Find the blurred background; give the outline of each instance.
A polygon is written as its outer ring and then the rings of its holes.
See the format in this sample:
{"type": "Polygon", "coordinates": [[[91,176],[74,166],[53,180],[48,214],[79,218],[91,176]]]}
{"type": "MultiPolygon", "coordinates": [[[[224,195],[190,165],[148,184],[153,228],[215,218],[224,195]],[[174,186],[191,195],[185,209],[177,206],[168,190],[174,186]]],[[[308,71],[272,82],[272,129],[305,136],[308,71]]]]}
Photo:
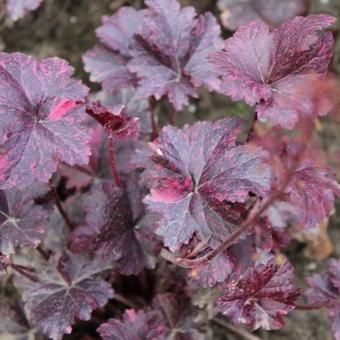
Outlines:
{"type": "MultiPolygon", "coordinates": [[[[44,0],[36,10],[27,12],[22,18],[19,12],[8,13],[6,0],[0,0],[0,50],[8,52],[19,51],[39,57],[57,56],[67,59],[75,69],[76,76],[82,79],[94,92],[100,89],[99,85],[91,83],[83,67],[81,56],[96,44],[95,30],[100,24],[102,15],[112,15],[120,6],[129,5],[139,8],[143,8],[143,0],[44,0]]],[[[329,71],[337,76],[340,72],[340,0],[206,0],[181,0],[182,5],[193,5],[199,13],[211,11],[219,18],[223,29],[223,37],[228,38],[239,25],[253,19],[262,20],[273,26],[297,15],[305,15],[322,12],[330,14],[338,18],[338,23],[333,26],[335,41],[335,52],[329,71]]],[[[292,244],[286,252],[296,268],[299,282],[301,285],[304,277],[321,269],[326,264],[321,261],[331,256],[340,257],[340,205],[338,201],[338,209],[331,219],[305,235],[298,235],[299,241],[292,244]]],[[[286,325],[282,330],[275,332],[262,331],[261,339],[279,340],[283,339],[296,340],[306,339],[311,340],[333,340],[330,323],[324,311],[292,312],[287,319],[286,325]]],[[[226,115],[248,116],[251,110],[246,104],[231,102],[227,97],[210,93],[202,89],[199,100],[193,100],[191,105],[178,115],[180,124],[203,119],[213,120],[226,115]]],[[[340,117],[329,116],[318,123],[318,136],[326,152],[329,162],[337,173],[338,180],[340,180],[340,117]]],[[[239,339],[236,335],[221,328],[216,331],[221,334],[220,339],[239,339]]],[[[166,105],[161,103],[158,108],[160,113],[169,114],[166,105]]]]}

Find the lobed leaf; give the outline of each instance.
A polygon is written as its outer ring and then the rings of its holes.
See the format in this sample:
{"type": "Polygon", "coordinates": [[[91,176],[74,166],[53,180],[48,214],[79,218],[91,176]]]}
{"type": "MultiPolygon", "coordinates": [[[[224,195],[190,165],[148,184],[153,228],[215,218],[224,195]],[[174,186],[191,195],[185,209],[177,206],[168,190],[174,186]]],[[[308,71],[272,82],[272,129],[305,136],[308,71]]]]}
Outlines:
{"type": "Polygon", "coordinates": [[[0,188],[7,189],[14,187],[21,188],[27,187],[37,180],[44,182],[48,181],[61,161],[71,165],[87,163],[90,152],[87,144],[89,137],[80,124],[81,118],[84,108],[78,103],[82,101],[88,93],[88,89],[79,82],[71,77],[73,70],[66,61],[58,58],[50,58],[39,60],[21,53],[0,53],[0,143],[1,147],[0,162],[0,188]]]}
{"type": "Polygon", "coordinates": [[[23,292],[23,299],[25,303],[25,309],[29,320],[34,324],[39,326],[48,336],[54,340],[62,339],[64,333],[70,334],[72,330],[72,325],[76,319],[85,320],[89,320],[93,310],[104,306],[113,295],[110,285],[101,278],[104,272],[110,269],[110,265],[100,259],[90,260],[83,256],[75,255],[70,252],[66,252],[63,256],[54,256],[45,267],[41,269],[38,282],[26,286],[23,292]]]}
{"type": "Polygon", "coordinates": [[[194,234],[201,240],[211,238],[219,241],[225,239],[235,226],[228,218],[229,207],[226,201],[233,202],[244,202],[249,196],[250,192],[260,196],[265,196],[270,186],[271,171],[265,164],[266,154],[263,150],[251,145],[245,145],[235,146],[235,142],[240,130],[241,121],[234,118],[225,118],[214,123],[200,122],[192,126],[186,126],[182,129],[167,126],[163,129],[157,144],[158,149],[155,155],[151,158],[152,162],[147,174],[148,180],[151,185],[151,193],[145,198],[145,202],[151,211],[160,215],[157,233],[163,238],[164,244],[173,251],[178,250],[180,246],[187,243],[194,234]]]}
{"type": "MultiPolygon", "coordinates": [[[[221,89],[224,94],[228,95],[234,100],[243,100],[251,106],[255,106],[259,118],[290,129],[294,127],[300,115],[308,115],[312,114],[302,105],[303,96],[298,95],[299,89],[308,82],[311,74],[324,75],[326,71],[333,52],[333,38],[331,32],[320,32],[331,25],[336,20],[332,17],[322,14],[305,17],[297,17],[272,30],[264,23],[255,21],[240,27],[233,37],[226,40],[223,51],[217,52],[210,56],[210,61],[222,78],[222,84],[221,89]]],[[[315,114],[325,114],[325,112],[311,112],[315,114]]]]}

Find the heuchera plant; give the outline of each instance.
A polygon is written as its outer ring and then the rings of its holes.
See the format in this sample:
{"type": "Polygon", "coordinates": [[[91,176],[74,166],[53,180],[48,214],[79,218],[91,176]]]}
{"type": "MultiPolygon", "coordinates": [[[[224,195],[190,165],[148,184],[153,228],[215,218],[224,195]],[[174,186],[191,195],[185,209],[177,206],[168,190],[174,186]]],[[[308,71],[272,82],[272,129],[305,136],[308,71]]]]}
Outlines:
{"type": "MultiPolygon", "coordinates": [[[[0,333],[9,336],[61,339],[72,332],[76,338],[100,336],[104,339],[213,339],[211,320],[224,325],[223,314],[235,325],[245,324],[251,329],[277,330],[284,325],[284,316],[294,309],[328,308],[336,339],[340,340],[340,261],[333,259],[326,274],[315,274],[308,279],[307,304],[298,303],[302,291],[295,283],[293,266],[283,252],[296,232],[316,228],[331,215],[340,187],[320,152],[315,152],[315,120],[332,110],[332,95],[336,90],[334,81],[325,78],[333,50],[333,38],[328,29],[335,19],[325,14],[294,18],[274,28],[263,21],[253,21],[243,26],[223,43],[220,27],[211,12],[198,15],[193,7],[183,7],[175,0],[145,0],[145,10],[124,7],[110,17],[105,17],[96,32],[100,43],[84,55],[84,63],[92,81],[101,83],[103,91],[90,95],[87,87],[73,77],[73,70],[66,61],[58,58],[37,59],[21,53],[0,53],[0,272],[10,295],[0,303],[0,333]],[[187,106],[191,97],[198,98],[202,86],[253,106],[247,119],[225,117],[214,122],[202,121],[191,125],[177,126],[175,113],[187,106]],[[172,111],[169,124],[158,109],[165,107],[172,111]],[[163,99],[171,105],[158,105],[163,99]]],[[[241,6],[259,6],[259,1],[241,6]]]]}

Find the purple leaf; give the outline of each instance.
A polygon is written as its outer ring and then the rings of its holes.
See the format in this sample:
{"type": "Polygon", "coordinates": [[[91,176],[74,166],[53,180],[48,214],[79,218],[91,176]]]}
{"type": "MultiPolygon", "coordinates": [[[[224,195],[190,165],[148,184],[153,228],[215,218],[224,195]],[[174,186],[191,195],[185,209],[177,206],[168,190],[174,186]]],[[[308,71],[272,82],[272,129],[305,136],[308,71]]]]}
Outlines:
{"type": "Polygon", "coordinates": [[[27,11],[31,11],[36,10],[39,6],[41,4],[42,0],[6,0],[7,8],[7,12],[10,17],[13,21],[15,21],[21,18],[25,15],[27,11]]]}
{"type": "Polygon", "coordinates": [[[117,53],[102,45],[97,45],[83,56],[84,70],[90,73],[90,80],[94,82],[100,82],[106,91],[113,92],[125,87],[129,87],[134,85],[136,81],[134,76],[127,67],[127,58],[117,53]]]}
{"type": "Polygon", "coordinates": [[[260,264],[251,267],[240,275],[231,276],[228,281],[224,283],[222,296],[218,300],[217,305],[219,310],[226,315],[236,324],[240,324],[245,323],[253,329],[263,328],[267,330],[278,329],[282,327],[284,323],[282,317],[292,310],[299,295],[299,291],[295,287],[293,283],[293,268],[287,260],[281,267],[275,265],[273,261],[269,261],[266,265],[260,264]]]}
{"type": "Polygon", "coordinates": [[[128,198],[124,192],[110,183],[100,183],[93,187],[91,191],[84,200],[84,209],[87,213],[86,218],[86,225],[73,235],[73,250],[100,251],[111,258],[116,261],[120,273],[127,275],[136,274],[142,270],[146,264],[146,258],[140,243],[136,237],[134,228],[135,224],[131,207],[128,198]]]}
{"type": "Polygon", "coordinates": [[[138,118],[128,116],[126,112],[126,108],[122,105],[116,106],[113,110],[103,105],[98,101],[94,102],[90,102],[86,107],[86,112],[103,126],[109,138],[119,139],[123,140],[129,138],[135,138],[138,136],[139,128],[138,118]]]}
{"type": "Polygon", "coordinates": [[[107,323],[102,324],[97,330],[103,340],[110,340],[114,339],[119,340],[127,340],[125,339],[134,340],[163,340],[165,337],[165,328],[161,316],[159,312],[150,310],[146,311],[141,310],[137,311],[130,309],[131,310],[126,310],[121,320],[117,319],[109,319],[107,323]]]}
{"type": "Polygon", "coordinates": [[[340,316],[340,260],[339,259],[332,259],[330,262],[330,266],[329,270],[323,273],[319,274],[315,274],[307,278],[307,281],[310,287],[305,294],[307,298],[309,303],[322,306],[325,305],[332,320],[332,327],[334,335],[336,340],[340,340],[340,328],[339,326],[340,316]]]}
{"type": "Polygon", "coordinates": [[[18,53],[9,54],[0,52],[0,143],[1,147],[0,162],[0,188],[7,189],[13,187],[21,188],[29,186],[36,180],[47,182],[61,161],[70,165],[87,163],[90,151],[87,145],[88,136],[79,123],[84,109],[78,102],[83,100],[89,90],[79,82],[71,77],[73,70],[66,61],[58,58],[50,58],[38,60],[24,54],[18,53]]]}
{"type": "Polygon", "coordinates": [[[218,0],[218,8],[222,11],[221,18],[223,25],[230,30],[235,30],[240,26],[248,23],[254,20],[259,21],[263,21],[269,25],[273,26],[277,26],[288,20],[293,18],[298,15],[302,14],[307,8],[307,0],[248,0],[218,0]]]}
{"type": "Polygon", "coordinates": [[[194,234],[201,240],[211,237],[215,240],[224,240],[235,225],[227,220],[229,208],[225,201],[234,202],[245,202],[249,196],[249,192],[262,196],[266,195],[270,185],[271,172],[264,162],[266,155],[261,149],[251,145],[235,146],[235,141],[239,133],[241,121],[234,118],[225,118],[214,123],[200,122],[192,126],[186,126],[182,129],[167,127],[163,129],[158,142],[158,150],[152,158],[152,163],[146,175],[151,186],[151,194],[145,198],[145,202],[150,210],[161,216],[157,233],[162,236],[165,245],[173,251],[178,250],[180,246],[187,243],[194,234]]]}
{"type": "MultiPolygon", "coordinates": [[[[283,24],[276,29],[272,30],[262,22],[252,22],[242,27],[230,38],[225,41],[224,50],[211,55],[210,61],[222,78],[222,92],[235,100],[243,100],[248,104],[252,106],[256,105],[256,110],[260,119],[267,120],[286,128],[293,128],[298,119],[300,114],[306,115],[311,113],[302,109],[301,101],[304,97],[297,95],[298,89],[307,83],[311,74],[325,75],[333,50],[333,39],[332,32],[320,33],[320,31],[330,26],[335,20],[332,16],[321,14],[304,17],[297,17],[283,24]]],[[[325,112],[316,112],[321,115],[325,112]]]]}
{"type": "Polygon", "coordinates": [[[95,260],[90,260],[85,257],[73,255],[69,252],[62,256],[52,258],[46,267],[42,269],[37,283],[27,285],[23,292],[23,299],[25,303],[25,310],[30,321],[34,324],[40,326],[43,331],[51,338],[55,340],[62,339],[64,333],[70,334],[72,330],[72,326],[76,318],[82,320],[89,320],[93,310],[104,306],[109,299],[113,297],[113,292],[109,284],[100,277],[105,273],[111,266],[99,259],[95,260]]]}
{"type": "Polygon", "coordinates": [[[42,207],[35,204],[33,198],[28,193],[14,189],[6,191],[0,191],[0,252],[6,255],[14,254],[15,247],[37,247],[41,241],[45,233],[48,220],[48,213],[42,207]]]}
{"type": "Polygon", "coordinates": [[[295,213],[299,222],[308,227],[314,227],[329,217],[334,207],[335,197],[340,195],[340,185],[336,182],[335,177],[328,169],[315,167],[307,167],[298,169],[295,173],[291,183],[286,191],[290,195],[288,200],[292,207],[292,213],[295,213]]]}
{"type": "Polygon", "coordinates": [[[215,18],[209,13],[197,17],[193,7],[181,7],[176,0],[167,1],[161,0],[146,0],[148,11],[143,20],[143,24],[136,37],[139,44],[132,52],[133,57],[128,66],[139,78],[139,92],[146,97],[153,96],[158,100],[163,96],[167,96],[174,108],[180,111],[188,102],[188,96],[197,97],[196,87],[205,85],[210,89],[216,90],[219,86],[219,82],[206,57],[212,52],[218,50],[221,46],[220,29],[215,18]]]}
{"type": "Polygon", "coordinates": [[[143,19],[145,12],[144,10],[138,11],[130,7],[123,7],[117,13],[110,17],[104,16],[102,19],[102,26],[96,30],[96,34],[102,44],[98,45],[83,56],[83,60],[85,65],[85,70],[90,73],[90,80],[96,82],[100,82],[106,91],[113,92],[126,87],[134,86],[136,83],[136,78],[126,66],[131,56],[131,50],[135,45],[134,34],[138,31],[143,19]]]}
{"type": "Polygon", "coordinates": [[[135,86],[138,77],[138,89],[141,95],[145,97],[155,96],[157,100],[166,95],[176,110],[182,109],[188,102],[188,96],[197,97],[196,88],[204,84],[210,89],[215,90],[219,88],[220,82],[207,59],[208,54],[222,47],[222,41],[220,37],[220,28],[212,14],[207,13],[198,17],[193,7],[181,7],[176,0],[150,0],[145,2],[148,8],[141,11],[137,11],[131,8],[123,8],[111,17],[104,17],[102,26],[97,29],[97,35],[102,44],[90,51],[84,56],[85,68],[91,75],[91,80],[100,82],[106,90],[112,92],[124,87],[135,86]]]}

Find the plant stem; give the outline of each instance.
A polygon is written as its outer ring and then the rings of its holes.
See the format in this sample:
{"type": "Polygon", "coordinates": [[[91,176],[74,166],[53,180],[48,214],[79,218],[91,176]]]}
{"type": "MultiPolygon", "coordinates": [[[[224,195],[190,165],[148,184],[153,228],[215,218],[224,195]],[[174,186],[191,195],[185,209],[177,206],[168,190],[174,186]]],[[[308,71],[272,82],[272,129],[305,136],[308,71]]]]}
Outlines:
{"type": "Polygon", "coordinates": [[[27,278],[33,282],[38,282],[38,278],[31,272],[34,272],[34,270],[30,268],[21,265],[13,264],[12,263],[11,268],[14,270],[27,278]]]}
{"type": "Polygon", "coordinates": [[[239,335],[243,338],[247,340],[261,340],[260,338],[239,327],[237,327],[226,321],[220,318],[216,317],[213,320],[211,320],[220,326],[221,326],[239,335]]]}
{"type": "Polygon", "coordinates": [[[246,220],[242,223],[240,227],[230,234],[228,238],[216,248],[200,258],[194,259],[189,259],[177,257],[170,252],[164,249],[162,250],[161,255],[166,259],[184,268],[190,268],[206,264],[215,257],[235,243],[242,235],[255,226],[257,221],[263,214],[284,192],[290,183],[298,166],[299,168],[300,161],[304,154],[308,142],[312,135],[313,129],[308,127],[309,123],[305,128],[305,132],[302,144],[303,146],[299,153],[293,158],[291,165],[287,171],[282,181],[282,184],[278,186],[268,198],[262,201],[260,207],[256,206],[251,211],[246,220]]]}
{"type": "Polygon", "coordinates": [[[151,134],[151,139],[152,141],[158,138],[158,131],[157,116],[154,107],[154,101],[151,96],[149,99],[149,107],[151,122],[152,133],[151,134]]]}
{"type": "Polygon", "coordinates": [[[40,246],[42,245],[40,245],[36,248],[40,255],[41,255],[47,262],[49,258],[49,254],[40,246]]]}
{"type": "Polygon", "coordinates": [[[137,309],[140,307],[135,303],[124,296],[118,293],[114,293],[114,295],[113,299],[120,303],[125,305],[130,308],[137,309]]]}
{"type": "Polygon", "coordinates": [[[117,186],[120,187],[121,185],[121,180],[116,164],[116,159],[115,154],[113,137],[111,136],[109,136],[108,141],[109,151],[111,167],[113,177],[117,186]]]}
{"type": "Polygon", "coordinates": [[[171,107],[170,120],[170,124],[172,125],[176,125],[177,115],[177,113],[174,107],[172,105],[171,107]]]}
{"type": "Polygon", "coordinates": [[[52,191],[56,205],[58,210],[65,222],[68,227],[72,230],[76,227],[74,225],[71,221],[68,215],[64,209],[56,188],[51,180],[49,181],[49,185],[52,191]]]}

